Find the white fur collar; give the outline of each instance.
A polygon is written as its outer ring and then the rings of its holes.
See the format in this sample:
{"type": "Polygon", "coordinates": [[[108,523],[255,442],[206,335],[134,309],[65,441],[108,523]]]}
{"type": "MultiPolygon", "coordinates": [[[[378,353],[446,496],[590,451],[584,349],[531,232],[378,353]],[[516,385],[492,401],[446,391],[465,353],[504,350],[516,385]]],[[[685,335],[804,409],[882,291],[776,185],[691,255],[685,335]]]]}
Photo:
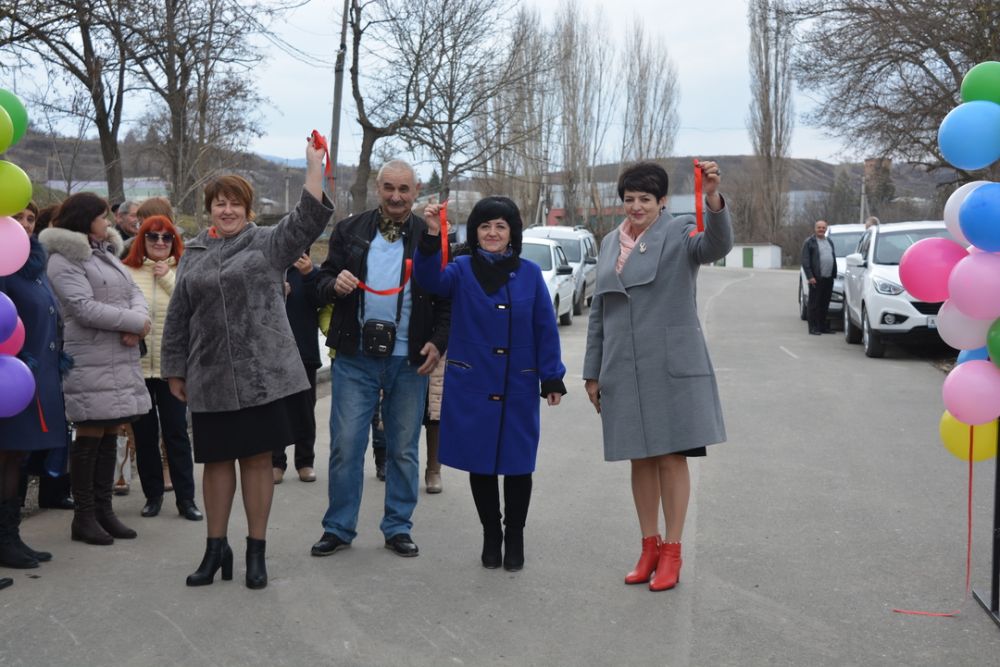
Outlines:
{"type": "MultiPolygon", "coordinates": [[[[50,254],[61,254],[72,261],[79,263],[87,260],[93,254],[88,235],[66,229],[50,227],[44,230],[39,234],[38,239],[50,254]]],[[[124,247],[124,243],[119,232],[112,227],[109,227],[107,240],[116,256],[120,255],[124,247]]]]}

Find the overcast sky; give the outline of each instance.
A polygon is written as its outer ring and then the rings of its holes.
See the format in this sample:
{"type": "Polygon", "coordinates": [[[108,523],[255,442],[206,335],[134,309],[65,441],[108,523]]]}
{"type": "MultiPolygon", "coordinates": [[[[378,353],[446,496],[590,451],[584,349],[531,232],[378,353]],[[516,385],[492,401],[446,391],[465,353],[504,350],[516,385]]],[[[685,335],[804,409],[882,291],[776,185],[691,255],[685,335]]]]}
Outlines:
{"type": "MultiPolygon", "coordinates": [[[[604,7],[607,31],[596,37],[613,49],[622,42],[625,31],[637,15],[646,21],[647,31],[665,43],[678,70],[680,99],[679,110],[681,125],[675,144],[675,155],[703,155],[750,154],[751,147],[746,125],[750,96],[747,58],[749,39],[746,17],[746,0],[715,0],[710,3],[655,0],[617,0],[613,3],[602,3],[595,0],[578,0],[583,8],[604,7]]],[[[265,135],[248,146],[254,152],[288,158],[301,158],[305,136],[315,127],[328,136],[332,120],[333,62],[339,35],[341,0],[316,0],[294,12],[278,28],[282,38],[318,58],[312,66],[298,61],[268,46],[269,60],[257,70],[261,92],[271,100],[263,111],[265,135]]],[[[802,94],[795,94],[796,123],[790,153],[793,158],[813,158],[836,162],[857,157],[845,152],[839,141],[825,137],[821,131],[805,126],[801,115],[812,107],[812,101],[802,94]]],[[[345,82],[339,162],[356,163],[361,138],[349,82],[345,82]]],[[[561,0],[522,0],[525,4],[539,8],[544,24],[550,25],[561,0]]]]}

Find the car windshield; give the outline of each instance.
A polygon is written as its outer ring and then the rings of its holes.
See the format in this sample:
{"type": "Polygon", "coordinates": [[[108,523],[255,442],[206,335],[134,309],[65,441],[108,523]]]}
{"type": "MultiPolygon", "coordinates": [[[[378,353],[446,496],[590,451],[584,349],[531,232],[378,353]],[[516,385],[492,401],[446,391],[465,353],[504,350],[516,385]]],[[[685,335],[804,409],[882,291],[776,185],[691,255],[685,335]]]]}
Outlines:
{"type": "Polygon", "coordinates": [[[855,252],[859,240],[863,232],[859,231],[857,232],[832,234],[828,234],[834,245],[836,257],[844,257],[848,254],[855,252]]]}
{"type": "Polygon", "coordinates": [[[903,231],[882,232],[877,235],[874,254],[874,263],[885,265],[898,265],[904,252],[917,241],[927,238],[945,238],[954,240],[946,228],[938,229],[922,229],[903,231]]]}
{"type": "Polygon", "coordinates": [[[550,247],[547,245],[524,242],[522,246],[521,257],[536,263],[544,271],[548,271],[552,269],[552,260],[550,247]]]}
{"type": "Polygon", "coordinates": [[[557,241],[565,253],[569,262],[574,263],[580,262],[581,258],[581,245],[579,241],[575,239],[552,239],[557,241]]]}

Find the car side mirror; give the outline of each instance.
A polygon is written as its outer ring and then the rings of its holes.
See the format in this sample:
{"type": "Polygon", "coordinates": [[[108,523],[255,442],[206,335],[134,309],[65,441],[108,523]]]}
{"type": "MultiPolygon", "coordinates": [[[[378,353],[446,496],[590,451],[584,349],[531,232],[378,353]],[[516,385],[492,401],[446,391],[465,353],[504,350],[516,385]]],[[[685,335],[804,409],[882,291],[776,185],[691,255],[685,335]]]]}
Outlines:
{"type": "Polygon", "coordinates": [[[858,267],[862,267],[866,265],[863,255],[860,253],[852,253],[845,256],[845,263],[847,266],[858,267]]]}
{"type": "Polygon", "coordinates": [[[584,261],[585,264],[592,265],[596,265],[597,263],[597,258],[595,257],[587,256],[584,261]]]}
{"type": "Polygon", "coordinates": [[[556,271],[557,275],[573,275],[573,270],[572,266],[566,265],[562,265],[558,267],[556,271]]]}

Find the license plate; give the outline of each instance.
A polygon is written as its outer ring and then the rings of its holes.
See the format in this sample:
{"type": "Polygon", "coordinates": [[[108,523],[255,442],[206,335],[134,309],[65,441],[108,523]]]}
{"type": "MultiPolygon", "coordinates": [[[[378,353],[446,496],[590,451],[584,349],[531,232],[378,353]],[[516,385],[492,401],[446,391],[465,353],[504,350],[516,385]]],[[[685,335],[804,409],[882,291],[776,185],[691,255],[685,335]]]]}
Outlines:
{"type": "Polygon", "coordinates": [[[936,329],[936,316],[928,316],[927,319],[927,324],[928,328],[932,329],[936,329]]]}

